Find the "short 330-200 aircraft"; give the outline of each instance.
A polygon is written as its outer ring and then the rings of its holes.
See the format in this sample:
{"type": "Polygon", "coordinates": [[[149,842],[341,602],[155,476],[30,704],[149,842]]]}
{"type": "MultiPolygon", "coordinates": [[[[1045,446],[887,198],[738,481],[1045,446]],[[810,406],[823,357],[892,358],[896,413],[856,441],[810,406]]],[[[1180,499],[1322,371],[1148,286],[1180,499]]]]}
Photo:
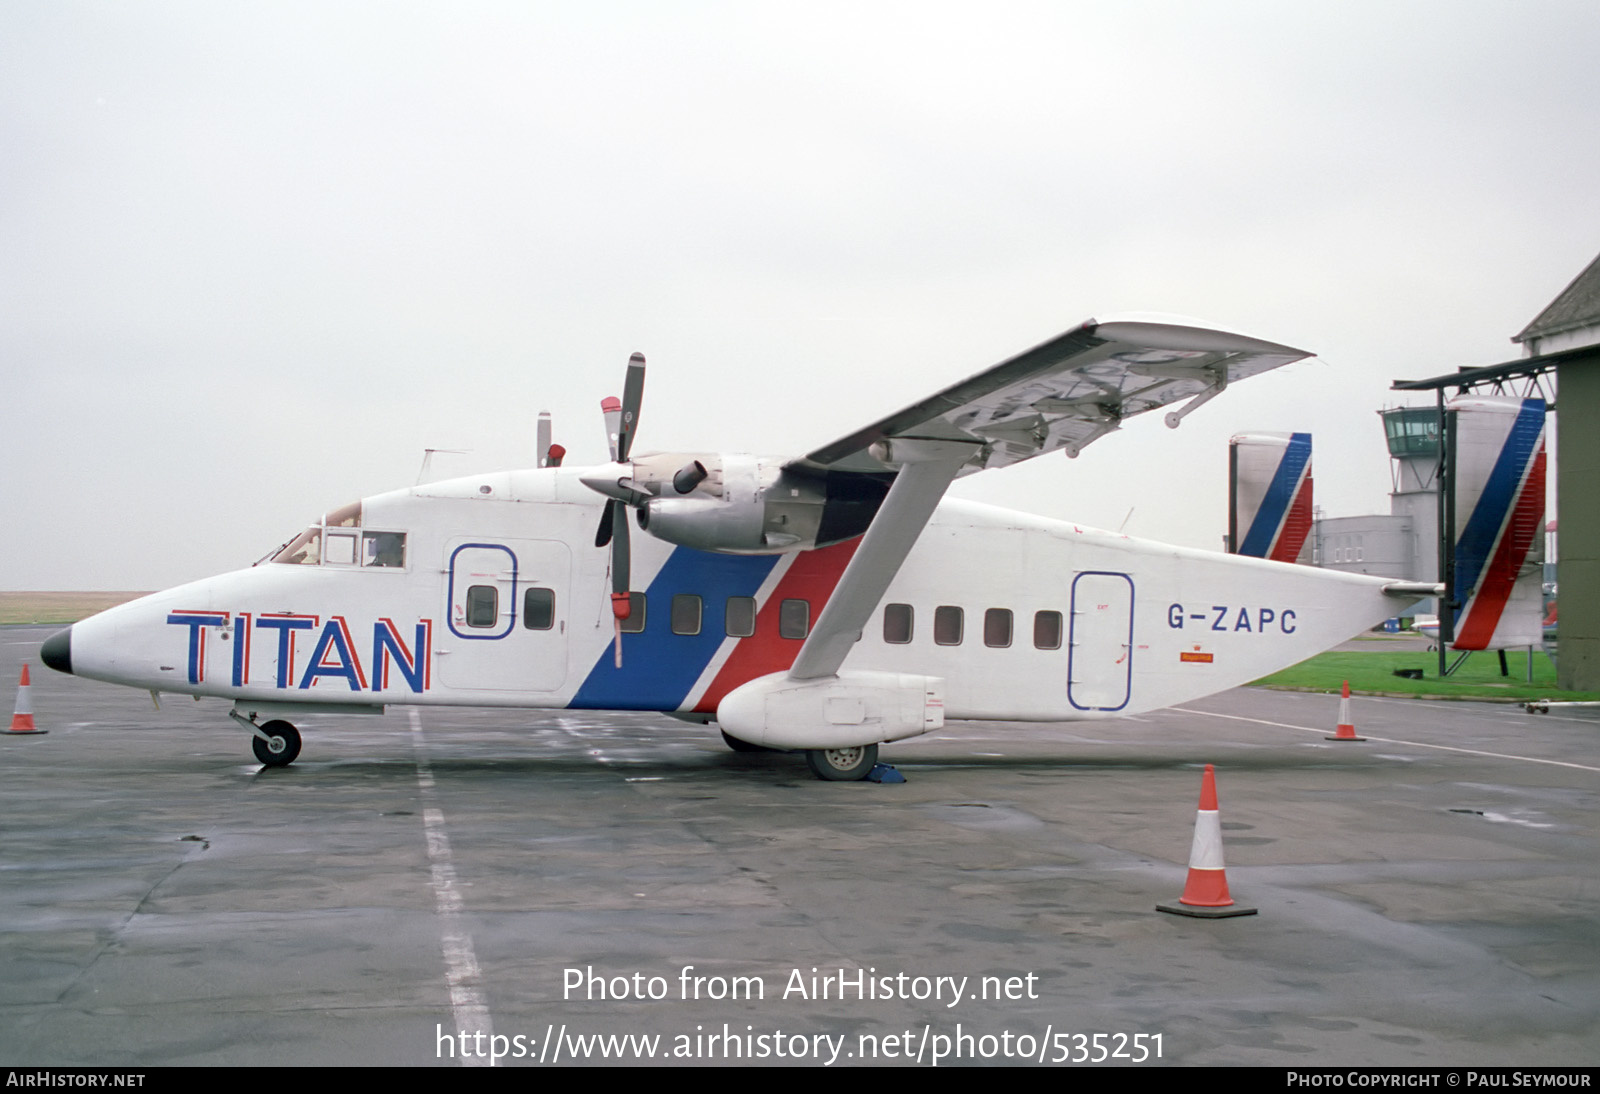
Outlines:
{"type": "Polygon", "coordinates": [[[40,655],[53,669],[148,690],[227,699],[263,765],[290,764],[301,748],[295,718],[310,713],[381,713],[387,704],[647,710],[718,724],[732,747],[800,750],[821,779],[863,779],[875,765],[879,745],[939,729],[947,718],[1054,721],[1137,714],[1242,684],[1328,648],[1377,623],[1433,587],[1167,546],[942,496],[956,477],[1058,451],[1075,455],[1134,415],[1189,399],[1165,418],[1170,427],[1232,383],[1307,356],[1303,351],[1187,321],[1132,315],[1084,325],[793,460],[729,453],[631,453],[643,395],[644,357],[630,360],[623,399],[604,401],[613,462],[594,468],[565,468],[541,424],[540,467],[414,486],[335,509],[256,566],[144,597],[81,621],[46,640],[40,655]]]}

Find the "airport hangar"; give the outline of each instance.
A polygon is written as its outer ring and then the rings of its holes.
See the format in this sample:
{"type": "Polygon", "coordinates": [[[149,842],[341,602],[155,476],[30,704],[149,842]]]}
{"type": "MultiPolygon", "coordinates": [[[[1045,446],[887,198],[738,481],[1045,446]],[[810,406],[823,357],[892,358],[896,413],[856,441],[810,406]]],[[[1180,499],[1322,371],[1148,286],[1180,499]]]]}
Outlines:
{"type": "Polygon", "coordinates": [[[1598,255],[1532,322],[1511,340],[1524,346],[1524,358],[1416,381],[1395,381],[1394,391],[1434,391],[1443,423],[1446,390],[1529,395],[1559,392],[1564,427],[1556,430],[1556,480],[1559,511],[1558,597],[1560,602],[1558,684],[1563,690],[1600,691],[1600,427],[1600,330],[1600,259],[1598,255]]]}

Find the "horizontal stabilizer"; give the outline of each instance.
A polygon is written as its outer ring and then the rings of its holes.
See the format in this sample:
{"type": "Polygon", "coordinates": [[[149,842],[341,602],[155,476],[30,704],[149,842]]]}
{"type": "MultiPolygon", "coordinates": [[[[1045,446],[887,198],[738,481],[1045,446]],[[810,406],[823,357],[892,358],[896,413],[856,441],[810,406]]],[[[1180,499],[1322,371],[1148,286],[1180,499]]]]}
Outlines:
{"type": "Polygon", "coordinates": [[[1384,585],[1382,590],[1385,595],[1404,600],[1411,600],[1444,595],[1444,585],[1439,583],[1400,581],[1393,581],[1384,585]]]}

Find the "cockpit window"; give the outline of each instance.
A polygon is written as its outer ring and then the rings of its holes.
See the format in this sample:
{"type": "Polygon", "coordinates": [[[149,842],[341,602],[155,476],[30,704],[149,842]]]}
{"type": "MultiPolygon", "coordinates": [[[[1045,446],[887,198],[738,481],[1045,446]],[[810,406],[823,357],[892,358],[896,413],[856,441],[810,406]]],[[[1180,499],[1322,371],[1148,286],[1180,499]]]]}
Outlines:
{"type": "Polygon", "coordinates": [[[362,565],[369,567],[387,567],[394,568],[403,567],[405,563],[405,533],[367,531],[364,536],[362,565]]]}
{"type": "Polygon", "coordinates": [[[322,526],[313,525],[280,549],[272,558],[272,562],[277,563],[307,565],[316,565],[320,562],[322,526]]]}
{"type": "Polygon", "coordinates": [[[336,532],[330,529],[324,535],[324,564],[354,565],[356,560],[356,549],[357,535],[350,533],[336,532]]]}
{"type": "Polygon", "coordinates": [[[359,501],[334,509],[269,557],[272,563],[300,565],[332,565],[400,569],[405,567],[406,532],[362,530],[363,506],[359,501]]]}
{"type": "Polygon", "coordinates": [[[323,538],[324,530],[340,528],[360,528],[362,515],[362,502],[357,501],[332,510],[323,516],[321,520],[301,533],[273,555],[271,561],[277,563],[305,565],[317,565],[324,561],[324,553],[328,562],[352,565],[356,563],[356,537],[352,534],[330,536],[324,550],[323,538]]]}
{"type": "Polygon", "coordinates": [[[362,522],[362,501],[357,501],[340,507],[330,512],[323,517],[322,524],[327,527],[360,527],[362,522]]]}

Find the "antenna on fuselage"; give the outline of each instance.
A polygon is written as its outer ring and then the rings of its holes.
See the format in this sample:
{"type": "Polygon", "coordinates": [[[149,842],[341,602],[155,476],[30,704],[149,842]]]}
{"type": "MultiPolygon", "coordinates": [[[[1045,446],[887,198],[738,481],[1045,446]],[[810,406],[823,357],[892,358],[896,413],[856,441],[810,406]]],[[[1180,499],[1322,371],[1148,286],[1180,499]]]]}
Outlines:
{"type": "Polygon", "coordinates": [[[421,485],[427,479],[431,469],[432,459],[435,453],[464,454],[470,450],[459,450],[426,448],[424,457],[416,480],[414,485],[421,485]]]}

